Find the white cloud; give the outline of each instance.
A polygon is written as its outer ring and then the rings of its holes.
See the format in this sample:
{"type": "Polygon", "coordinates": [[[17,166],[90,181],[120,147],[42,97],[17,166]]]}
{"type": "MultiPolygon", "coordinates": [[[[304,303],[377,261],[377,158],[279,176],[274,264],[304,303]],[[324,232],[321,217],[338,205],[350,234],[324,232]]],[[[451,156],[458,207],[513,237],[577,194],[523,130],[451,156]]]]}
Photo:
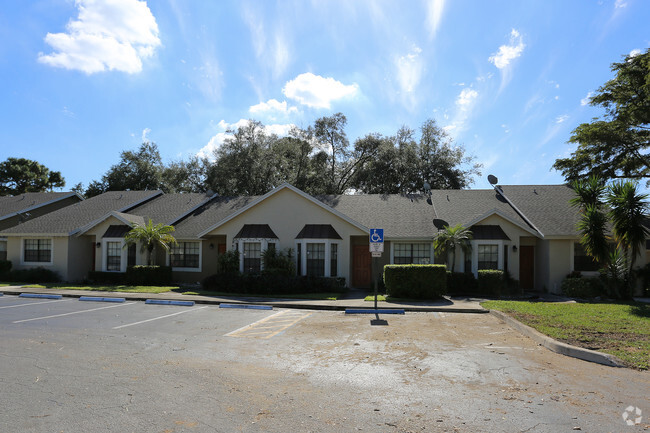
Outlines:
{"type": "Polygon", "coordinates": [[[283,74],[290,62],[290,51],[286,36],[282,30],[270,30],[265,28],[262,15],[250,7],[245,7],[244,12],[244,19],[248,26],[251,33],[252,43],[257,58],[263,65],[271,70],[272,74],[276,78],[283,74]]]}
{"type": "Polygon", "coordinates": [[[477,91],[471,88],[464,88],[457,97],[456,102],[456,111],[451,123],[443,128],[446,131],[450,133],[458,133],[464,129],[465,125],[471,114],[478,100],[479,94],[477,91]]]}
{"type": "Polygon", "coordinates": [[[142,143],[150,141],[149,140],[148,135],[151,131],[151,129],[150,128],[146,128],[142,130],[141,141],[142,143]]]}
{"type": "Polygon", "coordinates": [[[588,94],[584,97],[586,98],[581,99],[581,106],[586,106],[590,104],[590,100],[593,94],[593,92],[588,92],[588,94]]]}
{"type": "MultiPolygon", "coordinates": [[[[214,135],[209,141],[207,145],[202,148],[197,152],[197,156],[201,158],[205,158],[214,159],[214,153],[228,138],[232,137],[232,132],[236,131],[238,128],[247,126],[251,122],[247,119],[241,119],[236,122],[231,124],[223,120],[219,121],[217,127],[222,130],[214,135]]],[[[280,136],[287,136],[292,128],[296,125],[293,124],[273,124],[269,125],[264,125],[264,133],[269,135],[274,134],[280,136]]]]}
{"type": "Polygon", "coordinates": [[[437,33],[444,10],[445,0],[428,0],[426,7],[426,21],[427,27],[429,31],[429,38],[432,39],[437,33]]]}
{"type": "Polygon", "coordinates": [[[629,53],[629,57],[635,57],[641,54],[643,52],[639,49],[634,49],[629,53]]]}
{"type": "Polygon", "coordinates": [[[255,114],[259,113],[272,115],[278,113],[284,115],[291,113],[295,113],[299,110],[295,107],[289,107],[286,101],[279,102],[275,99],[271,99],[266,102],[261,102],[258,104],[254,105],[249,108],[249,112],[255,114]]]}
{"type": "Polygon", "coordinates": [[[419,54],[423,51],[418,47],[414,45],[409,53],[396,59],[395,64],[397,71],[397,78],[401,91],[407,93],[411,93],[415,91],[422,77],[423,65],[419,54]]]}
{"type": "Polygon", "coordinates": [[[115,70],[131,73],[136,73],[142,71],[142,59],[152,56],[156,48],[161,44],[158,34],[158,28],[155,18],[145,2],[134,0],[76,0],[79,13],[77,19],[67,23],[65,33],[48,33],[44,41],[53,48],[54,52],[50,54],[39,53],[38,60],[51,66],[82,71],[89,74],[110,70],[115,70]]]}
{"type": "Polygon", "coordinates": [[[627,5],[627,1],[625,0],[616,0],[615,4],[615,8],[625,8],[627,5]]]}
{"type": "Polygon", "coordinates": [[[509,44],[500,46],[498,52],[490,57],[489,56],[489,61],[493,63],[498,69],[503,69],[509,66],[512,61],[517,58],[520,57],[525,47],[520,33],[514,29],[511,31],[509,44]]]}
{"type": "Polygon", "coordinates": [[[283,92],[285,96],[309,107],[330,109],[332,102],[341,99],[348,97],[353,97],[359,93],[359,86],[355,83],[350,85],[346,85],[330,77],[327,78],[308,72],[299,75],[294,79],[286,83],[283,92]]]}
{"type": "Polygon", "coordinates": [[[567,120],[568,120],[570,116],[565,114],[557,117],[555,121],[558,124],[563,123],[567,120]]]}
{"type": "Polygon", "coordinates": [[[456,102],[460,109],[464,111],[469,111],[473,106],[478,96],[478,92],[470,88],[465,88],[460,93],[456,102]]]}

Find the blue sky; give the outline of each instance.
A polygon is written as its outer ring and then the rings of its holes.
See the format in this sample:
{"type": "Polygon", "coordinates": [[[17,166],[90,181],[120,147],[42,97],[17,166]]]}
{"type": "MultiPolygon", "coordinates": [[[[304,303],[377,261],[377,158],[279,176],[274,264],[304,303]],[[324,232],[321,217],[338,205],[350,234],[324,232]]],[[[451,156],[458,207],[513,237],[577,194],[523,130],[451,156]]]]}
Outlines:
{"type": "Polygon", "coordinates": [[[405,2],[364,0],[298,1],[71,0],[3,1],[0,17],[0,161],[12,156],[33,159],[64,175],[68,187],[100,178],[119,158],[119,151],[137,148],[144,139],[156,142],[165,162],[208,153],[222,142],[227,130],[251,118],[262,121],[272,133],[284,134],[291,124],[306,128],[317,118],[342,111],[349,119],[346,131],[351,142],[371,132],[393,135],[403,124],[415,129],[431,117],[484,166],[483,176],[475,179],[474,188],[488,188],[487,173],[495,174],[502,184],[561,184],[562,176],[550,168],[557,157],[567,156],[574,148],[566,143],[574,127],[602,114],[602,110],[586,105],[586,98],[612,76],[609,65],[626,55],[650,47],[650,2],[641,0],[561,1],[410,0],[405,2]]]}

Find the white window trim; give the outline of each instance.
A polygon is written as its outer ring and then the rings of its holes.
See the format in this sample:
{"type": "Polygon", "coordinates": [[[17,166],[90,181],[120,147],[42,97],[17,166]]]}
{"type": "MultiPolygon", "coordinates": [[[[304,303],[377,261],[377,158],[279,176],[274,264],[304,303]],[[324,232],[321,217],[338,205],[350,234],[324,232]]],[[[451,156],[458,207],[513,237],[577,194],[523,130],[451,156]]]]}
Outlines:
{"type": "Polygon", "coordinates": [[[429,248],[430,264],[435,264],[435,252],[433,246],[433,242],[430,240],[414,240],[410,241],[390,241],[390,263],[394,265],[395,253],[395,246],[399,244],[401,245],[408,244],[406,245],[419,244],[428,244],[429,248]]]}
{"type": "Polygon", "coordinates": [[[20,261],[21,265],[46,266],[52,266],[54,261],[54,238],[50,237],[28,237],[21,239],[21,246],[20,261]],[[25,241],[33,239],[41,239],[45,240],[49,239],[51,243],[50,258],[50,262],[29,262],[24,260],[25,241]]]}
{"type": "Polygon", "coordinates": [[[504,270],[504,245],[510,246],[511,242],[503,240],[471,240],[472,250],[472,261],[471,259],[472,267],[472,272],[477,279],[478,277],[478,245],[498,245],[497,251],[498,253],[497,270],[504,270]]]}
{"type": "MultiPolygon", "coordinates": [[[[570,266],[571,272],[576,272],[575,267],[575,260],[574,262],[575,254],[575,244],[580,242],[578,241],[572,241],[570,244],[570,266]]],[[[595,277],[600,275],[598,271],[576,271],[579,272],[582,276],[589,277],[595,277]]]]}
{"type": "MultiPolygon", "coordinates": [[[[241,273],[244,273],[244,243],[261,243],[260,252],[261,256],[264,251],[268,249],[268,244],[270,243],[279,244],[279,240],[276,238],[237,238],[233,243],[233,249],[235,249],[235,245],[237,245],[237,249],[236,249],[239,253],[239,269],[241,273]]],[[[261,260],[260,271],[264,270],[264,262],[265,261],[261,260]]]]}
{"type": "Polygon", "coordinates": [[[337,244],[337,276],[334,278],[339,278],[341,275],[341,256],[342,248],[341,250],[342,241],[338,239],[308,238],[303,238],[295,240],[295,250],[298,251],[298,244],[301,244],[301,257],[296,257],[296,260],[301,260],[301,276],[307,276],[307,244],[310,243],[325,244],[325,262],[324,277],[331,277],[331,244],[337,244]]]}
{"type": "Polygon", "coordinates": [[[128,248],[124,248],[125,242],[124,238],[102,238],[102,272],[122,273],[126,272],[128,257],[128,248]],[[120,267],[120,271],[111,271],[107,270],[107,247],[109,242],[118,242],[120,245],[121,252],[120,267]]]}
{"type": "MultiPolygon", "coordinates": [[[[199,265],[197,268],[191,267],[172,267],[172,272],[202,272],[202,252],[203,242],[200,240],[185,240],[179,239],[176,241],[180,244],[181,243],[194,243],[199,242],[199,265]]],[[[171,259],[171,250],[172,246],[169,251],[166,252],[166,265],[170,267],[171,259]]]]}

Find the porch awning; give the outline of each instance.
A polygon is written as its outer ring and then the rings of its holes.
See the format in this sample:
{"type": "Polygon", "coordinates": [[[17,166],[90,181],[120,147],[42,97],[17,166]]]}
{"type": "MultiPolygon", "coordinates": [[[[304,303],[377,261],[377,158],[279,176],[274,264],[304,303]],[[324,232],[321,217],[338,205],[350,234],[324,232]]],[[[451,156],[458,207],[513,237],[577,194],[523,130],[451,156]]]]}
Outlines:
{"type": "Polygon", "coordinates": [[[510,240],[510,239],[499,225],[475,225],[470,228],[473,235],[473,239],[478,240],[510,240]]]}
{"type": "Polygon", "coordinates": [[[342,239],[341,237],[331,225],[327,224],[306,224],[296,237],[296,239],[342,239]]]}
{"type": "Polygon", "coordinates": [[[105,238],[121,238],[125,236],[132,228],[132,227],[125,225],[110,225],[102,237],[105,238]]]}
{"type": "Polygon", "coordinates": [[[268,224],[245,224],[242,228],[233,239],[245,238],[248,239],[278,239],[273,231],[268,224]]]}

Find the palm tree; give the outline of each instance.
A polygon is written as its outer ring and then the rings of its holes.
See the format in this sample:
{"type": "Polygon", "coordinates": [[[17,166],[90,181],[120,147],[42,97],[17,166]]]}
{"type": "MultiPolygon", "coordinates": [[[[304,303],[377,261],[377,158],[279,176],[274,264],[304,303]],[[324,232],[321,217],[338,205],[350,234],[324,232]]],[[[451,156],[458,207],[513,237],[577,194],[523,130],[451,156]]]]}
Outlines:
{"type": "Polygon", "coordinates": [[[167,225],[160,223],[154,225],[150,218],[147,224],[141,225],[134,223],[132,229],[125,235],[125,241],[127,245],[141,243],[141,251],[147,251],[147,265],[155,264],[155,255],[152,262],[152,254],[156,246],[162,247],[165,251],[169,251],[171,245],[177,245],[177,241],[170,233],[175,230],[173,226],[167,225]]]}
{"type": "Polygon", "coordinates": [[[607,227],[607,216],[603,210],[602,205],[602,198],[606,188],[600,179],[594,176],[592,176],[586,180],[575,180],[571,185],[576,195],[570,202],[574,206],[580,209],[581,217],[577,224],[577,228],[582,235],[580,242],[583,246],[587,254],[593,258],[596,262],[603,263],[607,262],[609,254],[608,240],[606,235],[607,227]]]}
{"type": "Polygon", "coordinates": [[[630,284],[633,267],[637,256],[644,246],[649,232],[645,225],[648,208],[647,200],[648,195],[638,193],[636,184],[630,181],[613,183],[608,190],[607,202],[610,207],[609,215],[612,225],[618,248],[622,250],[627,266],[627,271],[625,288],[627,297],[631,295],[630,284]]]}
{"type": "Polygon", "coordinates": [[[468,254],[471,250],[472,231],[459,224],[453,227],[447,226],[434,237],[434,249],[440,251],[446,258],[450,251],[452,255],[452,273],[454,272],[455,266],[455,252],[457,247],[459,247],[463,253],[468,254]]]}

